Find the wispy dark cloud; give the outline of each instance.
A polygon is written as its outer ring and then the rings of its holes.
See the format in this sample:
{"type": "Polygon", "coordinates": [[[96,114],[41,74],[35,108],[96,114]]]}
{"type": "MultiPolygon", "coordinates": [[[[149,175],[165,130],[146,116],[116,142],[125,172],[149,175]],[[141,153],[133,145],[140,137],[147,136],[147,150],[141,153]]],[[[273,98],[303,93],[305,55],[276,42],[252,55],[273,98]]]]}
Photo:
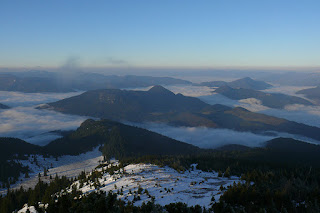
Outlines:
{"type": "Polygon", "coordinates": [[[80,57],[74,56],[70,56],[70,58],[69,56],[61,66],[61,69],[76,69],[81,67],[81,61],[80,57]]]}

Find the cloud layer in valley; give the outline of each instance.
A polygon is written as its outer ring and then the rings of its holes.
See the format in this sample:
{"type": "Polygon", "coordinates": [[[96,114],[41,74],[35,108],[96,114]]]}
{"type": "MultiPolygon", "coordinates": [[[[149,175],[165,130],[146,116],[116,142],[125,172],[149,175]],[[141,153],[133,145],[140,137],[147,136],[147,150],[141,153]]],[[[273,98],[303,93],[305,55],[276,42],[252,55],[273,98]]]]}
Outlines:
{"type": "Polygon", "coordinates": [[[67,115],[47,110],[39,110],[32,107],[16,107],[10,109],[4,110],[0,110],[0,136],[5,137],[16,137],[27,141],[36,144],[43,145],[49,142],[53,139],[56,139],[59,135],[47,132],[58,130],[69,130],[76,129],[87,118],[79,116],[67,115]]]}
{"type": "Polygon", "coordinates": [[[202,127],[178,127],[170,126],[165,124],[153,123],[142,123],[144,124],[127,122],[128,125],[136,126],[150,130],[177,140],[191,144],[197,146],[201,148],[215,148],[230,144],[237,144],[252,147],[260,147],[264,146],[266,141],[279,137],[286,137],[304,141],[312,143],[319,144],[320,142],[302,136],[292,135],[287,133],[271,132],[265,135],[256,134],[249,132],[240,132],[227,129],[218,129],[202,127]]]}
{"type": "Polygon", "coordinates": [[[78,94],[81,92],[65,93],[31,93],[9,92],[0,91],[0,102],[12,107],[12,109],[0,110],[0,137],[16,137],[35,144],[44,145],[51,141],[61,136],[59,134],[50,132],[56,130],[69,130],[76,129],[87,117],[68,115],[47,110],[39,110],[34,108],[36,105],[50,102],[73,96],[78,94]]]}
{"type": "MultiPolygon", "coordinates": [[[[29,93],[7,92],[0,91],[0,102],[13,108],[4,110],[0,110],[0,136],[4,137],[17,137],[32,143],[43,145],[61,136],[51,131],[58,130],[69,130],[76,129],[87,117],[76,116],[63,114],[47,110],[38,110],[34,108],[37,105],[54,101],[80,94],[82,92],[66,93],[29,93]]],[[[202,127],[195,128],[183,127],[174,127],[163,124],[133,124],[182,141],[190,143],[203,148],[213,148],[227,144],[240,144],[248,146],[260,146],[266,141],[279,136],[292,137],[308,141],[308,139],[303,138],[286,134],[270,135],[259,135],[248,132],[239,132],[223,129],[214,129],[202,127]]],[[[278,117],[320,127],[320,106],[313,106],[291,105],[282,110],[268,108],[262,105],[260,101],[256,99],[247,99],[238,101],[227,98],[219,94],[212,93],[212,89],[208,87],[203,87],[180,85],[182,86],[166,86],[166,88],[176,93],[181,93],[188,96],[198,97],[202,100],[210,104],[223,104],[229,106],[240,106],[252,111],[259,112],[278,117]]],[[[150,88],[144,88],[145,91],[150,88]]]]}
{"type": "Polygon", "coordinates": [[[165,124],[147,123],[142,124],[136,123],[127,123],[127,124],[136,126],[150,130],[158,133],[175,139],[181,141],[192,144],[201,148],[216,148],[224,145],[231,144],[239,144],[252,147],[257,147],[262,146],[264,142],[276,137],[274,136],[259,135],[248,132],[239,132],[231,130],[225,129],[217,129],[202,127],[178,127],[170,126],[165,124]]]}
{"type": "Polygon", "coordinates": [[[66,98],[81,94],[82,92],[59,93],[28,93],[16,92],[0,91],[0,103],[7,105],[11,107],[24,106],[34,106],[40,104],[51,102],[52,102],[66,98]]]}
{"type": "MultiPolygon", "coordinates": [[[[320,106],[289,105],[284,108],[286,109],[272,109],[265,106],[261,104],[261,101],[253,98],[251,98],[240,100],[233,100],[226,97],[220,94],[214,93],[214,89],[204,86],[178,85],[173,86],[164,86],[168,89],[175,93],[175,94],[180,93],[187,96],[197,97],[203,101],[207,103],[212,105],[217,104],[221,104],[232,107],[242,107],[251,111],[265,114],[286,119],[289,120],[298,122],[303,123],[308,125],[320,127],[320,106]]],[[[305,88],[311,88],[309,87],[277,86],[270,89],[266,90],[266,92],[283,93],[289,95],[295,95],[295,92],[305,88]]],[[[133,90],[147,90],[152,87],[146,87],[144,88],[136,88],[133,90]]]]}
{"type": "MultiPolygon", "coordinates": [[[[232,107],[237,107],[237,106],[245,108],[251,111],[265,114],[282,118],[289,120],[298,122],[303,123],[308,125],[320,127],[320,106],[307,106],[295,104],[296,105],[288,105],[283,109],[275,109],[269,108],[261,104],[261,101],[253,98],[244,99],[239,101],[230,99],[220,94],[214,93],[208,94],[210,90],[208,87],[199,87],[196,89],[192,88],[195,86],[186,87],[184,90],[184,86],[175,86],[175,90],[171,90],[176,93],[178,91],[184,95],[193,94],[194,97],[197,97],[203,101],[209,104],[221,104],[226,105],[232,107]],[[206,94],[204,95],[196,95],[198,94],[206,94]]],[[[295,92],[307,87],[292,87],[284,86],[286,87],[277,87],[272,90],[268,92],[281,92],[283,88],[283,93],[289,95],[294,95],[295,92]]]]}

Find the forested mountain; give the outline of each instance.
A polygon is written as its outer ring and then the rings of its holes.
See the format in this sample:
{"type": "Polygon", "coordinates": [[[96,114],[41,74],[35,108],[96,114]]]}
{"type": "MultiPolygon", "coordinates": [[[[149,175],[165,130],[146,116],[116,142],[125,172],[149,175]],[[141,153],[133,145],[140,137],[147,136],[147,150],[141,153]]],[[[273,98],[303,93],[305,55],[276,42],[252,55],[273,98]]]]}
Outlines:
{"type": "Polygon", "coordinates": [[[84,91],[89,90],[109,88],[118,88],[141,87],[151,86],[157,84],[165,85],[178,84],[191,84],[191,82],[183,80],[167,77],[136,76],[132,75],[123,76],[109,75],[109,76],[100,74],[79,72],[75,73],[66,73],[68,74],[60,73],[42,72],[13,73],[0,73],[0,90],[7,91],[34,92],[69,92],[79,90],[84,91]]]}
{"type": "Polygon", "coordinates": [[[308,166],[312,166],[320,168],[320,145],[313,144],[302,141],[297,140],[290,138],[286,138],[280,137],[265,142],[263,147],[259,147],[253,148],[248,147],[239,145],[228,145],[220,147],[214,150],[215,155],[221,153],[234,153],[230,154],[230,158],[233,158],[255,162],[255,164],[264,163],[270,163],[274,165],[282,165],[299,166],[303,165],[308,166]]]}
{"type": "Polygon", "coordinates": [[[225,128],[240,131],[249,131],[257,133],[262,133],[265,131],[273,131],[284,132],[306,136],[320,141],[319,128],[310,126],[267,115],[252,112],[240,107],[233,108],[222,105],[209,105],[196,98],[184,96],[180,94],[176,95],[161,86],[156,86],[147,91],[108,90],[98,90],[86,92],[80,95],[58,101],[43,107],[65,113],[97,117],[111,119],[120,121],[124,120],[136,122],[160,122],[178,126],[203,126],[217,128],[225,128]]]}
{"type": "Polygon", "coordinates": [[[109,120],[94,121],[89,119],[82,123],[80,127],[75,131],[69,133],[62,138],[54,140],[44,147],[31,144],[19,139],[13,138],[0,138],[0,182],[6,182],[8,177],[12,177],[14,181],[20,176],[20,172],[25,174],[29,169],[14,161],[16,159],[26,159],[26,156],[33,155],[59,156],[64,155],[76,155],[87,152],[100,145],[102,146],[101,152],[109,159],[113,157],[119,158],[148,155],[164,155],[187,154],[195,153],[200,150],[198,147],[172,139],[162,135],[140,128],[123,124],[109,120]]]}
{"type": "Polygon", "coordinates": [[[65,154],[69,154],[73,155],[85,152],[100,144],[104,146],[103,150],[104,154],[110,158],[113,157],[120,158],[124,157],[145,155],[160,154],[168,155],[171,154],[183,154],[192,153],[200,149],[190,144],[181,142],[153,132],[140,128],[123,124],[115,121],[107,120],[96,121],[89,119],[82,123],[80,127],[75,131],[67,136],[53,141],[43,148],[49,153],[58,155],[65,154]]]}
{"type": "MultiPolygon", "coordinates": [[[[303,212],[307,209],[313,212],[317,207],[319,188],[320,146],[285,138],[279,138],[266,142],[266,146],[262,148],[250,148],[242,147],[235,149],[201,150],[189,145],[166,138],[142,129],[121,124],[116,122],[105,120],[100,121],[86,120],[78,130],[78,138],[87,139],[88,143],[92,142],[90,135],[110,135],[109,140],[106,144],[103,153],[106,157],[116,156],[121,159],[119,167],[105,171],[112,172],[116,169],[132,163],[151,163],[162,166],[169,166],[181,172],[190,169],[191,164],[197,164],[197,168],[206,171],[219,171],[219,177],[227,178],[231,175],[238,175],[245,182],[231,185],[227,189],[222,186],[220,188],[222,195],[219,201],[212,199],[211,211],[220,212],[229,212],[230,209],[236,212],[243,210],[247,212],[272,211],[279,211],[284,209],[290,211],[303,212]],[[173,150],[162,152],[165,147],[169,147],[173,150]]],[[[98,183],[93,189],[93,193],[86,196],[82,199],[73,199],[82,193],[73,188],[71,194],[67,194],[57,197],[52,195],[68,187],[73,182],[64,177],[60,178],[56,177],[50,185],[39,181],[35,189],[10,191],[6,197],[0,197],[0,212],[10,212],[18,208],[22,208],[23,204],[28,203],[39,208],[38,202],[49,203],[48,212],[55,212],[61,208],[69,210],[71,206],[80,210],[87,209],[88,205],[95,209],[99,206],[105,208],[107,204],[113,206],[112,209],[126,209],[130,212],[134,208],[136,212],[151,212],[155,207],[153,203],[149,203],[142,208],[132,206],[128,203],[117,201],[116,195],[111,199],[112,194],[106,195],[94,191],[99,189],[98,183]]],[[[201,207],[188,207],[182,203],[174,203],[164,207],[170,211],[208,212],[201,207]]],[[[79,175],[78,179],[82,182],[90,181],[95,183],[96,178],[101,176],[102,172],[93,172],[91,176],[86,176],[85,173],[79,175]]],[[[21,145],[28,151],[31,147],[18,140],[10,139],[14,143],[21,145]]],[[[81,142],[74,137],[71,143],[77,144],[81,142]]],[[[62,148],[66,143],[60,140],[62,148]]],[[[158,210],[164,208],[157,205],[158,210]]],[[[188,176],[188,171],[183,174],[188,176]]],[[[17,172],[20,168],[15,168],[17,172]]]]}
{"type": "Polygon", "coordinates": [[[245,78],[240,79],[230,82],[218,81],[204,82],[199,85],[203,86],[216,87],[227,86],[233,88],[241,88],[245,89],[262,90],[267,89],[273,86],[265,82],[261,81],[254,80],[248,77],[245,78]]]}
{"type": "Polygon", "coordinates": [[[320,102],[320,86],[316,86],[318,87],[307,89],[301,90],[296,93],[298,94],[302,94],[306,96],[307,98],[317,101],[319,104],[320,102]]]}
{"type": "Polygon", "coordinates": [[[277,108],[281,109],[285,107],[286,105],[297,104],[308,105],[312,105],[314,104],[309,101],[299,97],[286,95],[285,94],[275,93],[266,93],[250,89],[237,88],[239,89],[232,88],[228,86],[222,86],[215,90],[215,92],[234,100],[238,100],[250,98],[254,98],[260,100],[262,104],[263,105],[272,108],[277,108]]]}
{"type": "Polygon", "coordinates": [[[18,157],[26,154],[30,155],[31,154],[41,154],[42,152],[42,148],[39,146],[28,143],[20,139],[14,138],[1,138],[0,136],[0,160],[6,160],[13,156],[14,155],[18,157]]]}
{"type": "Polygon", "coordinates": [[[209,105],[196,98],[184,96],[180,94],[176,95],[170,91],[160,86],[155,86],[147,91],[136,91],[113,89],[97,90],[85,92],[83,94],[49,104],[49,108],[65,113],[82,115],[119,120],[123,119],[135,121],[142,121],[148,119],[148,117],[155,115],[159,115],[170,112],[197,112],[209,105]]]}
{"type": "Polygon", "coordinates": [[[22,140],[14,138],[0,138],[0,182],[6,183],[8,178],[8,177],[12,177],[11,183],[16,181],[17,179],[20,175],[20,173],[24,173],[28,172],[28,168],[24,166],[13,161],[11,160],[17,158],[21,159],[25,159],[24,155],[35,154],[42,154],[42,148],[38,146],[30,144],[22,140]]]}

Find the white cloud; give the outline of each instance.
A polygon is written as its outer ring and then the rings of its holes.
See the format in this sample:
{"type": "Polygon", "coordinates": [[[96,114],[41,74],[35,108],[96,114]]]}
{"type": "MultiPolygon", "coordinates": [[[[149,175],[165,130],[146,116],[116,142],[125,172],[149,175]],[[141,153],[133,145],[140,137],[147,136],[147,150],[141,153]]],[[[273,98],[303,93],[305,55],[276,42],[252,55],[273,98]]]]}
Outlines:
{"type": "Polygon", "coordinates": [[[303,136],[295,135],[279,132],[269,132],[263,135],[250,132],[243,132],[235,131],[228,129],[218,129],[203,127],[178,127],[170,126],[165,124],[153,123],[139,123],[125,122],[126,124],[136,126],[147,129],[177,140],[191,144],[197,146],[201,148],[215,148],[226,145],[231,144],[235,144],[244,145],[250,147],[260,147],[264,146],[265,142],[278,137],[283,137],[292,138],[312,143],[319,144],[320,142],[303,136]]]}
{"type": "MultiPolygon", "coordinates": [[[[0,136],[17,137],[28,141],[32,143],[43,145],[59,136],[54,133],[50,133],[50,131],[57,130],[67,130],[76,129],[87,117],[68,115],[46,110],[40,110],[34,109],[35,105],[41,104],[65,98],[79,94],[81,92],[73,93],[31,93],[7,92],[0,92],[0,103],[14,107],[6,110],[0,110],[0,136]]],[[[162,124],[135,124],[158,133],[205,148],[211,148],[226,144],[241,144],[249,146],[260,146],[263,142],[278,136],[273,136],[259,135],[248,132],[237,132],[232,130],[204,128],[173,127],[162,124]]],[[[211,94],[211,89],[207,87],[199,87],[182,85],[166,87],[176,93],[181,93],[185,95],[198,97],[202,100],[210,104],[223,104],[229,106],[240,106],[250,110],[290,120],[320,127],[320,106],[315,106],[291,105],[282,110],[276,109],[270,109],[261,105],[260,101],[256,99],[247,99],[238,101],[229,99],[219,94],[211,94]]],[[[299,139],[304,139],[295,136],[291,136],[299,139]]],[[[282,136],[290,136],[283,134],[282,136]]]]}
{"type": "Polygon", "coordinates": [[[258,135],[250,132],[239,132],[231,130],[225,129],[217,129],[202,127],[177,127],[171,126],[164,124],[146,123],[142,124],[134,123],[127,123],[127,124],[141,127],[175,139],[181,141],[192,144],[201,148],[214,148],[225,145],[230,144],[239,144],[252,147],[257,147],[262,146],[264,142],[274,138],[277,136],[258,135]]]}
{"type": "Polygon", "coordinates": [[[32,106],[44,103],[52,102],[66,98],[81,94],[82,92],[59,93],[28,93],[14,92],[0,91],[0,103],[7,105],[11,107],[24,106],[32,106]]]}
{"type": "MultiPolygon", "coordinates": [[[[297,122],[306,124],[308,125],[320,127],[320,106],[289,105],[284,108],[286,109],[273,109],[262,105],[260,100],[254,99],[252,98],[240,100],[232,100],[222,95],[215,93],[211,93],[210,88],[201,86],[200,87],[180,85],[174,86],[167,86],[166,88],[170,89],[176,93],[181,93],[185,95],[191,95],[198,98],[207,103],[212,105],[217,104],[222,104],[227,106],[234,107],[239,106],[254,112],[257,112],[297,122]]],[[[295,92],[305,88],[311,88],[309,87],[304,87],[282,86],[277,86],[272,88],[264,91],[271,92],[281,92],[288,95],[295,95],[295,92]]],[[[142,89],[147,91],[150,87],[142,89]]],[[[136,88],[136,90],[140,90],[142,88],[136,88]]]]}
{"type": "Polygon", "coordinates": [[[62,137],[61,135],[52,133],[48,132],[50,133],[45,133],[28,138],[25,138],[25,142],[26,141],[32,144],[36,144],[41,146],[45,146],[46,145],[50,142],[54,140],[62,137]]]}
{"type": "Polygon", "coordinates": [[[87,117],[68,115],[47,110],[39,110],[34,108],[36,105],[55,101],[80,94],[82,92],[62,93],[30,93],[12,92],[0,91],[0,103],[2,103],[12,107],[12,108],[4,110],[0,110],[0,137],[16,137],[35,144],[43,145],[61,136],[54,133],[49,133],[50,131],[57,130],[69,130],[76,129],[87,117]]]}
{"type": "Polygon", "coordinates": [[[275,86],[265,90],[261,90],[264,92],[271,93],[282,93],[288,95],[294,96],[298,96],[303,97],[303,95],[296,94],[296,92],[297,92],[304,89],[312,88],[314,87],[304,86],[275,86]]]}
{"type": "Polygon", "coordinates": [[[245,99],[239,100],[239,105],[235,105],[235,106],[239,106],[247,109],[248,110],[249,110],[253,112],[257,112],[269,109],[269,108],[263,105],[262,104],[261,100],[260,100],[253,98],[249,98],[245,99]]]}
{"type": "MultiPolygon", "coordinates": [[[[0,110],[0,137],[17,137],[28,141],[29,138],[34,138],[30,142],[34,142],[45,143],[44,134],[41,140],[37,140],[33,137],[39,135],[55,130],[69,130],[76,129],[87,118],[79,116],[67,115],[47,110],[39,110],[32,107],[17,107],[5,110],[0,110]]],[[[53,138],[51,134],[48,140],[53,138]]]]}
{"type": "Polygon", "coordinates": [[[166,86],[164,87],[176,94],[179,93],[180,93],[186,96],[196,97],[203,96],[211,95],[214,90],[209,87],[203,86],[182,85],[181,85],[175,85],[171,86],[166,86]]]}

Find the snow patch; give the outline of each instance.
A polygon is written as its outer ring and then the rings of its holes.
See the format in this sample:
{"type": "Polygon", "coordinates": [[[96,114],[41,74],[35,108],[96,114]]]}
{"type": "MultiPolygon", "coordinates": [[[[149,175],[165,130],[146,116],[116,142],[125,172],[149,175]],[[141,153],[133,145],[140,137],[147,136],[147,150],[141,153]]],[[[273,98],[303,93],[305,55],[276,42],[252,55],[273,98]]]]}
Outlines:
{"type": "MultiPolygon", "coordinates": [[[[29,173],[30,178],[25,178],[25,176],[21,175],[18,182],[12,186],[12,189],[19,189],[21,185],[24,189],[33,188],[38,182],[38,174],[40,173],[42,181],[46,182],[50,182],[50,174],[54,179],[55,175],[62,176],[66,176],[69,178],[78,176],[82,171],[90,171],[100,164],[103,160],[103,156],[99,150],[99,146],[93,149],[93,150],[76,156],[66,155],[56,158],[53,157],[45,158],[41,155],[32,155],[26,160],[17,160],[17,162],[22,164],[23,166],[27,166],[33,172],[29,173]],[[44,168],[48,168],[47,176],[44,176],[44,168]]],[[[8,191],[5,189],[0,189],[0,195],[5,193],[8,191]]]]}
{"type": "MultiPolygon", "coordinates": [[[[221,191],[220,187],[222,186],[226,188],[234,183],[242,182],[239,177],[233,176],[228,178],[224,177],[218,177],[218,172],[206,172],[196,169],[196,164],[192,165],[190,169],[184,172],[179,172],[169,167],[161,167],[151,164],[131,164],[119,170],[114,173],[115,174],[104,173],[102,177],[98,179],[99,186],[95,188],[93,181],[85,182],[82,186],[79,181],[74,182],[70,187],[68,192],[72,192],[72,186],[76,186],[84,194],[90,193],[99,190],[107,192],[111,191],[118,194],[118,198],[128,202],[134,202],[134,205],[139,206],[144,202],[154,200],[154,202],[163,206],[170,203],[179,202],[185,203],[189,206],[199,205],[207,207],[210,205],[212,196],[218,201],[225,189],[221,191]]],[[[106,169],[110,167],[110,163],[107,167],[103,167],[106,169]]],[[[97,170],[102,172],[102,167],[97,170]]],[[[117,163],[112,164],[117,166],[117,163]]]]}

